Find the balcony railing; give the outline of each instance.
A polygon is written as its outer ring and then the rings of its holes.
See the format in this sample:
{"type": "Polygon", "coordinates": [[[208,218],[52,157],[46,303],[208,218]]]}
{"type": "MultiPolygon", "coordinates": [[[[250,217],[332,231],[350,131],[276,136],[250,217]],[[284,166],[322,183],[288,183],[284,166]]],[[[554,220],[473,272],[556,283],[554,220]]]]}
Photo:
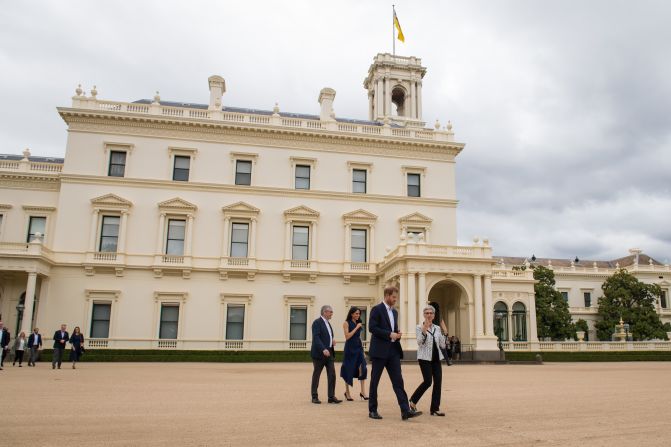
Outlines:
{"type": "Polygon", "coordinates": [[[162,262],[166,264],[183,264],[184,262],[184,256],[164,255],[162,257],[162,262]]]}
{"type": "Polygon", "coordinates": [[[651,341],[629,342],[574,342],[571,341],[567,342],[502,342],[504,351],[538,351],[561,352],[598,351],[671,351],[671,342],[667,341],[651,341]]]}
{"type": "Polygon", "coordinates": [[[227,258],[227,265],[230,266],[248,266],[249,264],[249,258],[242,258],[230,257],[232,258],[227,258]]]}
{"type": "Polygon", "coordinates": [[[93,259],[96,261],[116,261],[117,259],[117,253],[115,252],[95,252],[93,255],[93,259]]]}
{"type": "Polygon", "coordinates": [[[454,134],[449,130],[437,130],[422,128],[397,128],[372,124],[323,121],[316,119],[281,116],[281,114],[266,115],[255,113],[248,113],[208,110],[198,108],[178,107],[156,104],[141,104],[102,100],[80,96],[73,98],[73,108],[90,109],[103,111],[135,114],[156,115],[174,118],[183,118],[216,121],[240,124],[264,125],[297,129],[315,130],[359,134],[370,136],[396,137],[434,141],[452,142],[454,134]]]}
{"type": "Polygon", "coordinates": [[[177,348],[177,340],[158,340],[157,347],[160,348],[172,349],[177,348]]]}
{"type": "Polygon", "coordinates": [[[302,269],[310,269],[311,267],[311,261],[309,260],[291,260],[290,262],[290,266],[291,268],[302,269]]]}
{"type": "Polygon", "coordinates": [[[29,161],[25,160],[0,160],[0,170],[4,170],[28,172],[35,172],[58,173],[62,172],[63,164],[61,163],[37,162],[29,161]]]}

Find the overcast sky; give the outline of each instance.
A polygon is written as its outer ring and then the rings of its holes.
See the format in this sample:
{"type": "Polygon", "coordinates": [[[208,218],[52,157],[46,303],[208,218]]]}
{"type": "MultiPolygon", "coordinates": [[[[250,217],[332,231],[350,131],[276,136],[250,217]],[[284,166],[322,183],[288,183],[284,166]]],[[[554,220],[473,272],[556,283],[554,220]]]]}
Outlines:
{"type": "MultiPolygon", "coordinates": [[[[397,44],[397,54],[419,56],[428,70],[423,83],[423,114],[427,123],[452,121],[457,140],[467,144],[457,162],[459,243],[470,245],[473,235],[489,237],[497,255],[600,259],[611,259],[627,255],[629,248],[639,247],[663,263],[671,257],[671,3],[666,1],[568,0],[469,1],[396,1],[397,13],[407,40],[397,44]]],[[[318,114],[317,92],[327,85],[337,91],[334,107],[338,116],[367,119],[367,95],[361,84],[374,55],[392,50],[391,3],[379,1],[180,1],[0,1],[0,153],[19,153],[28,146],[34,155],[64,156],[67,128],[56,112],[56,106],[68,106],[78,82],[88,91],[95,84],[102,99],[126,101],[152,97],[158,89],[163,100],[207,103],[207,76],[220,73],[227,81],[224,105],[269,109],[278,101],[282,111],[318,114]]]]}

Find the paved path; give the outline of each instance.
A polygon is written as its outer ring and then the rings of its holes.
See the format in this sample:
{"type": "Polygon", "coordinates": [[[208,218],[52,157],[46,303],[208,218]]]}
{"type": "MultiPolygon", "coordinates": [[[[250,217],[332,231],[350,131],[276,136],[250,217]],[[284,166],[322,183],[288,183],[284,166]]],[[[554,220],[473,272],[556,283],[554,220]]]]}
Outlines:
{"type": "MultiPolygon", "coordinates": [[[[128,445],[179,446],[254,445],[441,446],[612,446],[616,445],[671,446],[671,363],[560,363],[540,365],[461,365],[444,368],[443,407],[449,415],[445,418],[423,416],[403,423],[387,376],[382,376],[380,410],[384,419],[378,422],[367,418],[367,404],[361,401],[316,405],[310,403],[309,386],[311,364],[131,363],[81,363],[79,368],[52,371],[50,365],[42,363],[36,368],[6,366],[0,373],[2,416],[0,446],[32,445],[128,445]]],[[[403,367],[408,395],[420,381],[418,366],[406,363],[403,367]]],[[[429,394],[419,404],[421,410],[428,410],[429,394]]],[[[341,399],[344,387],[340,379],[336,388],[341,399]]],[[[325,374],[319,391],[325,390],[325,374]]]]}

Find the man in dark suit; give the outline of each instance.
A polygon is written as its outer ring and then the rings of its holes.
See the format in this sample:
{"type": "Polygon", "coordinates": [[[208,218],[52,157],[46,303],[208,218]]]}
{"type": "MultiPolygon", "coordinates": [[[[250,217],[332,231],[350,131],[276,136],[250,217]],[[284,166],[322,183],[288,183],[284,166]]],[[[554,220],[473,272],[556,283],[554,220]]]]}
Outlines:
{"type": "Polygon", "coordinates": [[[52,369],[55,369],[56,365],[58,365],[58,369],[61,369],[62,356],[66,346],[66,344],[69,340],[69,335],[66,330],[67,326],[66,324],[61,324],[61,329],[56,331],[53,338],[54,342],[52,364],[52,369]]]}
{"type": "Polygon", "coordinates": [[[329,321],[332,317],[333,311],[332,306],[326,305],[321,308],[320,317],[313,321],[312,326],[312,336],[311,355],[313,362],[313,372],[311,385],[312,403],[317,404],[321,403],[318,397],[318,388],[321,372],[325,366],[327,371],[328,393],[328,403],[340,403],[341,401],[335,397],[335,382],[336,378],[334,365],[335,355],[334,347],[335,347],[334,333],[329,321]]]}
{"type": "Polygon", "coordinates": [[[41,350],[42,346],[42,337],[39,333],[39,328],[34,328],[31,334],[28,339],[28,346],[30,349],[30,356],[28,366],[35,366],[35,362],[37,358],[39,350],[41,350]]]}
{"type": "Polygon", "coordinates": [[[0,352],[1,350],[0,359],[0,371],[4,363],[5,358],[10,349],[9,344],[11,337],[9,332],[4,326],[3,322],[0,320],[0,352]]]}
{"type": "Polygon", "coordinates": [[[402,334],[399,330],[398,313],[393,307],[398,299],[398,289],[394,287],[386,287],[384,291],[384,301],[371,309],[368,328],[372,335],[369,352],[372,362],[372,367],[369,397],[369,417],[373,419],[382,419],[377,410],[378,403],[377,394],[377,389],[383,370],[386,369],[389,376],[401,410],[401,415],[404,420],[421,415],[420,411],[412,411],[409,406],[408,398],[404,388],[400,361],[403,356],[402,348],[400,342],[402,334]]]}

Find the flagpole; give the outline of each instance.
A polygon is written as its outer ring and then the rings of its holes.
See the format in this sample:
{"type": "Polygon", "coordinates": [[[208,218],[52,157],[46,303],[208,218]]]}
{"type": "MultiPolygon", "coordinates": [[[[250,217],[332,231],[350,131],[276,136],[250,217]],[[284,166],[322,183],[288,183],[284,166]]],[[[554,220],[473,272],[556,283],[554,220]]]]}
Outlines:
{"type": "Polygon", "coordinates": [[[395,10],[395,5],[392,5],[393,12],[392,19],[392,36],[393,52],[394,57],[395,55],[395,33],[394,28],[395,10]]]}

